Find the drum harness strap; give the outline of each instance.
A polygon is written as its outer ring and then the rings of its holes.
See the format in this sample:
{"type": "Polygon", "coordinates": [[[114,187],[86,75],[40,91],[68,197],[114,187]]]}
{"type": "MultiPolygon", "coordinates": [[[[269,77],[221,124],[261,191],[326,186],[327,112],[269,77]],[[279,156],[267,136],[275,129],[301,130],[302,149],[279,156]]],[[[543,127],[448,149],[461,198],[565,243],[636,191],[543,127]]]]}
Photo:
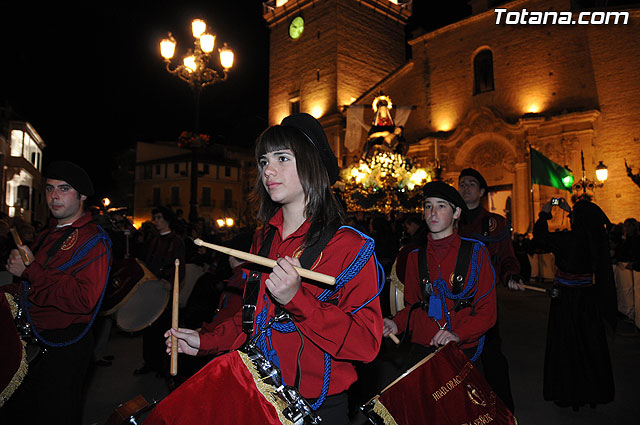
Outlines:
{"type": "MultiPolygon", "coordinates": [[[[478,272],[482,265],[478,263],[481,243],[473,239],[461,238],[461,243],[456,262],[451,291],[447,282],[442,278],[440,269],[438,266],[438,277],[433,284],[430,280],[427,258],[426,244],[418,249],[418,265],[422,299],[412,305],[403,338],[407,335],[410,322],[410,316],[414,309],[419,307],[426,311],[429,317],[433,318],[436,322],[442,318],[444,308],[446,322],[446,327],[451,333],[452,329],[450,313],[446,306],[446,299],[455,300],[453,310],[457,312],[465,308],[472,308],[471,315],[475,315],[475,304],[492,291],[495,284],[495,280],[489,291],[474,300],[478,287],[478,272]],[[470,268],[470,273],[466,285],[464,285],[466,274],[470,268]]],[[[471,361],[477,360],[482,352],[485,336],[479,338],[476,351],[471,361]]]]}
{"type": "MultiPolygon", "coordinates": [[[[326,289],[318,296],[318,300],[338,305],[338,291],[362,270],[369,259],[373,254],[378,271],[378,291],[372,298],[351,312],[352,315],[378,297],[384,283],[384,273],[375,256],[373,239],[355,229],[348,226],[341,226],[340,228],[349,228],[361,235],[366,240],[352,263],[336,277],[336,285],[330,289],[326,289]]],[[[298,366],[296,371],[295,388],[299,390],[300,386],[300,358],[304,345],[304,340],[300,331],[277,304],[275,317],[267,323],[267,313],[268,298],[265,293],[264,298],[265,306],[256,319],[260,330],[257,345],[267,358],[280,368],[277,353],[275,349],[268,350],[267,339],[271,339],[271,328],[284,334],[297,331],[301,339],[301,344],[298,356],[298,366]],[[288,321],[282,323],[283,317],[288,321]]],[[[243,309],[243,330],[247,335],[248,342],[254,330],[253,322],[261,278],[261,273],[251,272],[247,281],[243,309]]],[[[339,228],[333,226],[326,229],[314,243],[305,249],[299,259],[303,268],[310,268],[314,263],[326,245],[333,237],[339,228]]],[[[324,403],[328,392],[331,370],[331,356],[324,352],[324,371],[323,384],[320,396],[312,406],[315,411],[324,403]]],[[[273,238],[276,229],[272,227],[265,236],[258,256],[268,256],[273,238]]]]}
{"type": "MultiPolygon", "coordinates": [[[[91,319],[84,330],[76,337],[69,341],[63,342],[53,342],[45,340],[37,330],[31,319],[28,308],[32,304],[28,301],[29,283],[23,279],[22,283],[23,293],[20,302],[24,311],[29,324],[36,338],[45,345],[53,347],[65,347],[74,344],[84,337],[91,327],[96,317],[105,293],[106,288],[111,267],[111,260],[110,256],[111,242],[110,238],[100,225],[96,225],[99,231],[89,239],[75,251],[70,260],[58,267],[58,270],[64,272],[76,264],[90,252],[98,243],[102,242],[105,246],[109,265],[106,279],[102,291],[101,295],[94,309],[91,319]]],[[[63,235],[58,239],[54,243],[47,252],[47,257],[43,265],[46,266],[49,262],[61,248],[63,244],[70,235],[76,228],[68,226],[63,235]]],[[[74,272],[74,274],[81,270],[92,262],[105,255],[104,253],[74,272]]],[[[42,236],[41,243],[45,240],[47,236],[42,236]]]]}

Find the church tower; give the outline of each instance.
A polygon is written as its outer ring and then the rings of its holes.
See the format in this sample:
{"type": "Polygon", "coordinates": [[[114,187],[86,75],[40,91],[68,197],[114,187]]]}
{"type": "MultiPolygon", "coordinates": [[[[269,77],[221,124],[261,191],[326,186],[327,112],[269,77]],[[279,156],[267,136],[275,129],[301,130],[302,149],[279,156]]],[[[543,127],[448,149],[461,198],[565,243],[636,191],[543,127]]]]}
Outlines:
{"type": "Polygon", "coordinates": [[[324,127],[333,150],[340,162],[344,149],[344,121],[342,110],[386,76],[404,64],[406,60],[405,26],[411,14],[411,0],[271,0],[264,3],[263,16],[270,29],[269,80],[269,125],[277,124],[286,116],[295,112],[305,112],[317,117],[324,127]]]}

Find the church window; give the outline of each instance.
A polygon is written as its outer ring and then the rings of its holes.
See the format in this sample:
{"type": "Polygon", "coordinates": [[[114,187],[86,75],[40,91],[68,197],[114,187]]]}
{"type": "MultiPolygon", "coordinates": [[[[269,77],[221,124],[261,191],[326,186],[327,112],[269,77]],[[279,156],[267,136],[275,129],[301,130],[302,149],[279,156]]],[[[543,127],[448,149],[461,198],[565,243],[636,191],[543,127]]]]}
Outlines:
{"type": "Polygon", "coordinates": [[[476,54],[473,61],[474,71],[474,89],[473,93],[474,95],[495,90],[494,89],[493,59],[491,50],[485,49],[476,54]]]}

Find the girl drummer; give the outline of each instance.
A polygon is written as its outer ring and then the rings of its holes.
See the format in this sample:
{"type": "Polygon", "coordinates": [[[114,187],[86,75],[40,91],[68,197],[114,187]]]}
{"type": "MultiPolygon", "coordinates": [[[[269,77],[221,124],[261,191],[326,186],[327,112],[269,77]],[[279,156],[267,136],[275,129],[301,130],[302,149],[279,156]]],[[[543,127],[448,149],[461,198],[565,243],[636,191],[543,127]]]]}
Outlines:
{"type": "MultiPolygon", "coordinates": [[[[280,328],[274,327],[263,333],[258,345],[267,357],[280,367],[285,385],[299,386],[300,394],[307,399],[326,424],[349,424],[346,389],[357,380],[353,362],[368,362],[374,359],[380,347],[382,332],[382,318],[378,299],[379,287],[378,265],[373,252],[373,240],[349,227],[343,227],[343,212],[331,189],[338,176],[338,166],[321,124],[309,114],[294,114],[264,131],[257,140],[255,152],[259,174],[254,191],[255,198],[259,203],[258,217],[265,225],[256,233],[251,251],[276,260],[277,264],[270,272],[261,274],[251,336],[258,334],[274,316],[284,312],[289,319],[280,328]],[[300,256],[322,243],[326,244],[309,267],[315,271],[337,277],[335,288],[301,280],[294,266],[300,266],[300,256]]],[[[242,330],[242,311],[212,330],[171,329],[166,334],[169,354],[172,334],[178,338],[178,351],[191,355],[211,354],[238,348],[247,339],[242,330]]]]}

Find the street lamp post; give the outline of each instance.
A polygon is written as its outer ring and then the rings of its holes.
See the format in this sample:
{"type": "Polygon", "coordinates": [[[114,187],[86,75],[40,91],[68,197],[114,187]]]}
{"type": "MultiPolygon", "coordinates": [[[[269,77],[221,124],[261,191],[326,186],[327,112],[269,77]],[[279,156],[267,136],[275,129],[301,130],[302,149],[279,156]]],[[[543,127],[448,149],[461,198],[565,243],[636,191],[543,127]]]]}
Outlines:
{"type": "MultiPolygon", "coordinates": [[[[218,48],[219,67],[210,67],[213,57],[215,42],[215,35],[208,33],[206,23],[200,19],[195,19],[192,23],[192,32],[194,39],[194,45],[182,58],[182,63],[172,67],[171,61],[174,56],[176,47],[176,41],[171,33],[160,42],[160,52],[166,63],[166,70],[172,74],[187,82],[194,95],[194,133],[198,135],[199,127],[199,107],[201,91],[207,86],[219,81],[224,81],[227,77],[227,72],[233,66],[234,54],[225,42],[222,48],[218,48]]],[[[197,180],[198,176],[197,163],[197,151],[200,146],[200,143],[193,143],[190,147],[192,152],[191,159],[190,190],[190,203],[189,222],[195,222],[198,216],[197,211],[197,180]]]]}
{"type": "Polygon", "coordinates": [[[596,179],[598,181],[594,181],[586,177],[586,174],[584,162],[584,155],[582,150],[581,153],[582,178],[577,182],[573,186],[573,190],[578,191],[582,190],[583,194],[586,194],[587,190],[592,191],[596,188],[602,187],[607,179],[608,177],[608,167],[600,160],[598,164],[595,169],[596,179]]]}

